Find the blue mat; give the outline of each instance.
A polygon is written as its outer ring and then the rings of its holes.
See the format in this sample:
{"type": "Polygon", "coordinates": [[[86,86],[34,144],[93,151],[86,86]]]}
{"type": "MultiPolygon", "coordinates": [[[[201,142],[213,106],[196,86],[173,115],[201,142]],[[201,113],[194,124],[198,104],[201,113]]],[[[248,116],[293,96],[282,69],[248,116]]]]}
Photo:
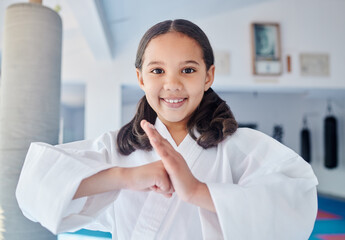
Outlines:
{"type": "Polygon", "coordinates": [[[345,240],[345,200],[341,200],[325,196],[318,194],[318,202],[319,210],[330,214],[335,216],[335,218],[331,218],[327,219],[318,218],[315,223],[314,229],[311,236],[308,240],[316,240],[335,239],[339,239],[337,240],[343,239],[345,240]]]}

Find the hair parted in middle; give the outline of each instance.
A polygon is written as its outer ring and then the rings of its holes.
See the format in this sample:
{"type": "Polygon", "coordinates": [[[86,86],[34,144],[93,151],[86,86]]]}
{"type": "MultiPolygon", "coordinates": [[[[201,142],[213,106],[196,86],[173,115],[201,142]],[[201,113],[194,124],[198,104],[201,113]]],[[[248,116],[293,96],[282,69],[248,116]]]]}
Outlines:
{"type": "MultiPolygon", "coordinates": [[[[205,93],[198,107],[191,116],[187,124],[187,129],[192,138],[197,141],[198,144],[205,149],[216,146],[228,136],[232,135],[237,129],[238,125],[228,105],[210,87],[205,93]],[[196,137],[194,130],[198,131],[200,136],[196,137]]],[[[141,70],[145,51],[150,41],[154,38],[169,32],[176,32],[181,33],[195,40],[201,48],[203,55],[203,59],[206,66],[206,72],[214,63],[214,56],[212,48],[206,34],[195,24],[187,20],[181,19],[164,21],[157,24],[150,28],[143,36],[139,44],[136,57],[135,66],[137,69],[141,70]]],[[[132,120],[127,124],[121,128],[117,136],[117,143],[120,153],[124,155],[128,155],[138,149],[147,150],[152,150],[152,147],[146,134],[139,124],[144,119],[154,125],[157,117],[156,113],[149,104],[144,95],[138,104],[137,112],[132,120]]]]}

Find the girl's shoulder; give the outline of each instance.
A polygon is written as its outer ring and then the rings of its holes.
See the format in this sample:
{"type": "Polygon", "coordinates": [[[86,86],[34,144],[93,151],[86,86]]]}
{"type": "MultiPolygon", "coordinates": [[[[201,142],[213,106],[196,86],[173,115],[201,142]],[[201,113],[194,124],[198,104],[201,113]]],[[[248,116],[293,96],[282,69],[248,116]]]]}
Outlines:
{"type": "Polygon", "coordinates": [[[250,145],[254,144],[256,145],[260,143],[273,144],[273,145],[278,144],[278,145],[282,144],[280,143],[268,135],[258,130],[253,129],[249,128],[238,128],[233,134],[225,139],[224,143],[231,144],[238,143],[236,144],[243,143],[246,145],[250,145]]]}
{"type": "Polygon", "coordinates": [[[81,140],[55,145],[55,147],[63,149],[86,150],[99,150],[104,149],[104,148],[112,151],[116,151],[116,140],[118,131],[109,131],[102,134],[95,138],[93,138],[81,140]]]}
{"type": "Polygon", "coordinates": [[[226,138],[219,146],[225,151],[240,152],[245,155],[252,155],[256,157],[281,157],[285,158],[294,157],[298,156],[298,154],[288,147],[281,143],[276,140],[270,136],[260,131],[254,129],[246,128],[238,128],[234,134],[226,138]]]}

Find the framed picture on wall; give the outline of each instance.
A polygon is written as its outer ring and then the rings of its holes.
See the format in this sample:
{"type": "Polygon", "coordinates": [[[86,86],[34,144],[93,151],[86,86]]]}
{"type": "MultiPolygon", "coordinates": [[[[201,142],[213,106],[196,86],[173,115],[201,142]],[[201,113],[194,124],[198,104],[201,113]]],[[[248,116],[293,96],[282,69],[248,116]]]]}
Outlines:
{"type": "Polygon", "coordinates": [[[282,71],[281,58],[280,28],[279,23],[251,23],[252,41],[252,48],[253,70],[253,75],[280,75],[282,71]]]}
{"type": "Polygon", "coordinates": [[[302,76],[325,77],[331,76],[330,75],[329,54],[317,53],[301,53],[300,56],[300,71],[302,76]]]}

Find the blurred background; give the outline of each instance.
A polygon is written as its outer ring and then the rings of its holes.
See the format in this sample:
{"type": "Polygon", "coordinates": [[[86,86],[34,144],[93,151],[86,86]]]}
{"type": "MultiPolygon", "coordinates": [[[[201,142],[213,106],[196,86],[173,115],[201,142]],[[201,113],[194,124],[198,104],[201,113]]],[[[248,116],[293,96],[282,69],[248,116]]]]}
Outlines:
{"type": "MultiPolygon", "coordinates": [[[[68,142],[88,138],[94,138],[107,131],[117,129],[130,120],[135,112],[137,103],[143,94],[138,86],[134,65],[136,50],[141,37],[149,27],[162,20],[183,18],[193,21],[205,31],[215,52],[216,77],[213,88],[229,105],[239,123],[243,126],[255,128],[277,139],[302,155],[302,130],[308,130],[309,138],[310,162],[319,180],[318,191],[321,197],[326,197],[341,203],[345,197],[345,141],[344,121],[345,117],[345,0],[188,0],[163,1],[151,0],[142,1],[127,0],[44,0],[43,5],[52,9],[60,15],[63,22],[60,123],[59,143],[68,142]],[[252,26],[253,23],[275,23],[279,25],[279,37],[276,41],[278,55],[267,59],[266,73],[256,75],[253,71],[257,59],[254,52],[255,43],[252,26]],[[331,168],[325,167],[325,118],[331,116],[337,120],[337,153],[336,166],[331,168]],[[280,64],[278,74],[272,73],[268,69],[273,60],[280,64]]],[[[344,205],[339,205],[337,223],[341,222],[340,228],[327,233],[337,233],[339,238],[327,238],[316,231],[313,239],[345,239],[344,209],[344,205]]],[[[4,16],[8,6],[24,1],[0,0],[0,63],[3,49],[4,16]]],[[[72,239],[72,235],[64,235],[60,239],[72,239]]],[[[332,219],[331,215],[324,215],[320,219],[332,219]]],[[[319,200],[328,206],[330,202],[319,200]]],[[[1,67],[0,69],[0,89],[1,87],[1,67]]],[[[96,234],[94,238],[102,238],[96,234]]]]}

